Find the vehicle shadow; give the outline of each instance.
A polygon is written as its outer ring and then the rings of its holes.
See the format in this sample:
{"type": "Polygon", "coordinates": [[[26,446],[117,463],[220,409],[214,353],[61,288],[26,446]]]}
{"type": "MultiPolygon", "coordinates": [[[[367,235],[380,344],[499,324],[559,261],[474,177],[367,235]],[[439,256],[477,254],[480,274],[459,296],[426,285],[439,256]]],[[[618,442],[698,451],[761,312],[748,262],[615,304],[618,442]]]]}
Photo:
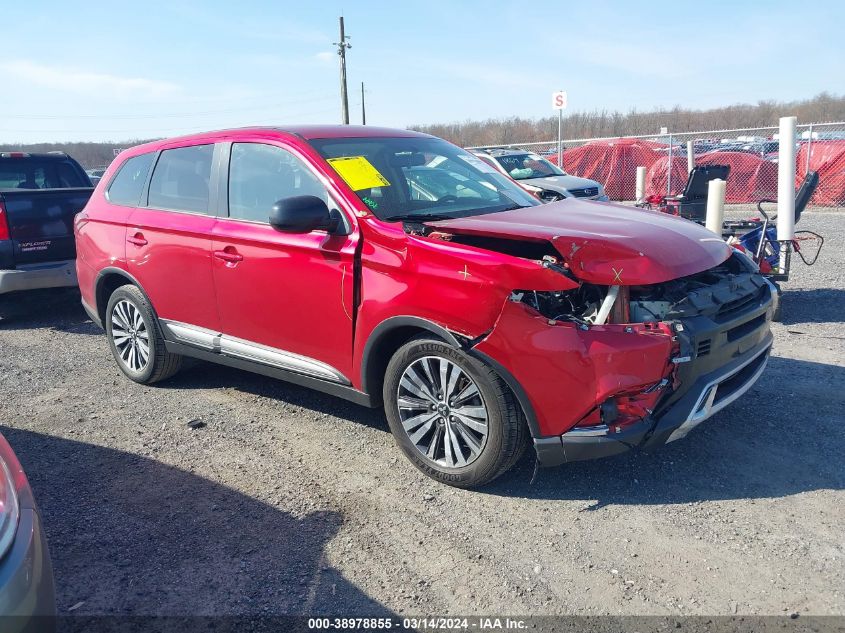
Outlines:
{"type": "MultiPolygon", "coordinates": [[[[591,511],[612,504],[669,504],[724,499],[773,498],[820,489],[845,489],[845,472],[838,465],[845,448],[845,428],[841,424],[841,412],[845,407],[845,367],[773,356],[762,378],[748,394],[677,442],[654,449],[651,453],[633,452],[607,459],[574,463],[555,468],[540,469],[534,477],[534,452],[530,447],[515,469],[480,490],[483,494],[540,499],[584,500],[591,511]]],[[[279,400],[389,432],[382,412],[350,404],[343,400],[273,379],[215,365],[202,364],[202,371],[184,372],[165,384],[173,388],[210,388],[228,386],[252,394],[279,400]]]]}
{"type": "Polygon", "coordinates": [[[323,549],[342,527],[343,516],[335,512],[315,512],[299,518],[218,483],[134,454],[22,430],[0,427],[19,457],[31,483],[45,526],[55,573],[59,614],[64,616],[76,605],[71,615],[210,615],[247,616],[368,614],[378,618],[395,615],[361,591],[327,563],[323,549]]]}
{"type": "Polygon", "coordinates": [[[52,329],[58,331],[89,335],[102,334],[102,330],[92,323],[82,307],[79,290],[75,288],[60,288],[16,293],[7,297],[0,298],[0,330],[52,329]]]}
{"type": "Polygon", "coordinates": [[[785,290],[782,296],[782,317],[781,322],[785,325],[805,323],[840,323],[845,322],[845,289],[833,288],[822,288],[809,290],[785,290]]]}
{"type": "Polygon", "coordinates": [[[845,490],[845,472],[840,458],[845,451],[845,428],[842,424],[842,412],[845,408],[845,367],[773,357],[763,376],[747,395],[694,430],[685,438],[656,449],[651,453],[631,452],[606,459],[573,463],[554,468],[540,469],[533,483],[534,451],[528,451],[515,470],[484,488],[483,493],[500,496],[558,500],[584,500],[586,510],[596,510],[608,505],[673,504],[712,500],[775,498],[822,489],[845,490]]]}

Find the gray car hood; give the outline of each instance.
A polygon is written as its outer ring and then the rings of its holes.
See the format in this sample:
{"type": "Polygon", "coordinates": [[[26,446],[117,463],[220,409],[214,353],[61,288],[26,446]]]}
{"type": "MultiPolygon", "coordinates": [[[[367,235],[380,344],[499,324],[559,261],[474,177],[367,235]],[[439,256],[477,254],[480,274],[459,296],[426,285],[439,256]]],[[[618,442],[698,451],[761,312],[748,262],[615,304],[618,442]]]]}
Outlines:
{"type": "Polygon", "coordinates": [[[529,184],[546,189],[562,193],[568,190],[575,189],[581,189],[591,187],[600,187],[599,183],[593,180],[570,175],[565,175],[561,176],[553,176],[538,178],[521,179],[519,182],[529,184]]]}

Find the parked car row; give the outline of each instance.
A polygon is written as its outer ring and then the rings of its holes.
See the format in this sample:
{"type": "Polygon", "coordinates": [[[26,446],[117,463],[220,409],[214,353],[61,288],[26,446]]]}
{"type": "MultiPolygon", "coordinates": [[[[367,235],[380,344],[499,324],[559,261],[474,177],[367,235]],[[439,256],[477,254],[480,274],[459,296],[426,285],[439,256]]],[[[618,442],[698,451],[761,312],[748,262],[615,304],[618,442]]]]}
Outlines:
{"type": "MultiPolygon", "coordinates": [[[[605,194],[612,200],[633,202],[636,198],[636,175],[638,166],[647,169],[646,195],[660,193],[679,194],[689,174],[686,147],[682,141],[672,145],[671,155],[668,144],[649,139],[636,137],[622,137],[614,139],[599,140],[566,149],[562,155],[563,171],[602,183],[605,194]]],[[[730,163],[741,168],[733,169],[730,202],[740,204],[756,204],[759,200],[770,197],[777,186],[778,141],[766,139],[743,140],[699,139],[694,142],[694,157],[697,165],[730,163]]],[[[813,205],[838,206],[845,204],[845,175],[842,156],[845,140],[814,133],[814,139],[802,138],[797,142],[796,187],[802,181],[808,170],[818,172],[823,183],[813,198],[813,205]]],[[[549,154],[546,158],[552,165],[558,162],[557,156],[549,154]]]]}
{"type": "Polygon", "coordinates": [[[107,169],[107,166],[101,166],[86,170],[86,174],[88,175],[92,185],[96,185],[102,177],[107,169]]]}
{"type": "Polygon", "coordinates": [[[601,201],[609,200],[602,185],[596,181],[571,175],[538,154],[519,150],[503,149],[473,150],[474,154],[499,171],[512,178],[524,188],[538,197],[544,202],[552,202],[573,197],[601,201]]]}
{"type": "Polygon", "coordinates": [[[531,443],[541,466],[597,458],[674,441],[741,396],[763,372],[771,347],[772,289],[749,260],[698,225],[679,218],[607,203],[601,184],[572,177],[538,155],[508,150],[472,154],[440,139],[410,131],[348,126],[304,126],[292,128],[251,128],[194,135],[146,144],[124,151],[105,172],[95,190],[72,186],[51,190],[4,188],[0,195],[0,278],[9,290],[41,286],[41,269],[63,268],[73,256],[84,309],[103,328],[117,367],[132,381],[148,385],[174,376],[190,357],[270,375],[372,407],[382,407],[399,448],[420,471],[442,483],[462,487],[482,486],[510,469],[531,443]],[[564,199],[543,204],[524,184],[564,199]]]}

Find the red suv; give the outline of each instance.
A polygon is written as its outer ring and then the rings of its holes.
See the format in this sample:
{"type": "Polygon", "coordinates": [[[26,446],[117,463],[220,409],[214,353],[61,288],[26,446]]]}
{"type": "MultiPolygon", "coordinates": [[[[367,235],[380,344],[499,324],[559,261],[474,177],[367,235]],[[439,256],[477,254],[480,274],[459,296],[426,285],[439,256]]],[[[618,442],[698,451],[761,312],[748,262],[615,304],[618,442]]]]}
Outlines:
{"type": "Polygon", "coordinates": [[[762,373],[771,347],[772,290],[750,261],[703,227],[658,212],[574,199],[544,205],[475,156],[438,138],[413,132],[366,127],[316,126],[228,130],[150,143],[123,152],[109,168],[75,225],[78,274],[85,309],[105,330],[118,367],[131,379],[146,385],[172,376],[188,356],[275,376],[373,407],[383,405],[398,446],[419,469],[444,483],[468,487],[485,483],[512,467],[531,438],[542,465],[599,457],[674,440],[745,392],[762,373]]]}

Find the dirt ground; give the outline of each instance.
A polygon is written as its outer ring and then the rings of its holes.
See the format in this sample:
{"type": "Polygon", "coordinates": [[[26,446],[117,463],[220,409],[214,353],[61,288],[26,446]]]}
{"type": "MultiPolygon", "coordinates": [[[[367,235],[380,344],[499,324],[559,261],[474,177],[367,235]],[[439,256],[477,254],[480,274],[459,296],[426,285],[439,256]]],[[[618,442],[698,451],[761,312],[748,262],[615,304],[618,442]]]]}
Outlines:
{"type": "Polygon", "coordinates": [[[59,612],[81,614],[583,614],[845,614],[845,246],[845,213],[806,213],[801,228],[815,229],[829,238],[819,263],[811,269],[798,265],[786,288],[783,323],[774,325],[776,348],[764,375],[748,395],[682,439],[652,454],[635,454],[541,471],[532,485],[533,457],[529,455],[509,474],[478,492],[440,486],[411,468],[395,446],[382,414],[295,386],[205,363],[153,388],[130,383],[117,369],[102,334],[86,317],[73,293],[34,294],[0,325],[0,426],[22,461],[40,505],[54,560],[59,612]],[[192,431],[186,423],[197,418],[206,426],[192,431]]]}

